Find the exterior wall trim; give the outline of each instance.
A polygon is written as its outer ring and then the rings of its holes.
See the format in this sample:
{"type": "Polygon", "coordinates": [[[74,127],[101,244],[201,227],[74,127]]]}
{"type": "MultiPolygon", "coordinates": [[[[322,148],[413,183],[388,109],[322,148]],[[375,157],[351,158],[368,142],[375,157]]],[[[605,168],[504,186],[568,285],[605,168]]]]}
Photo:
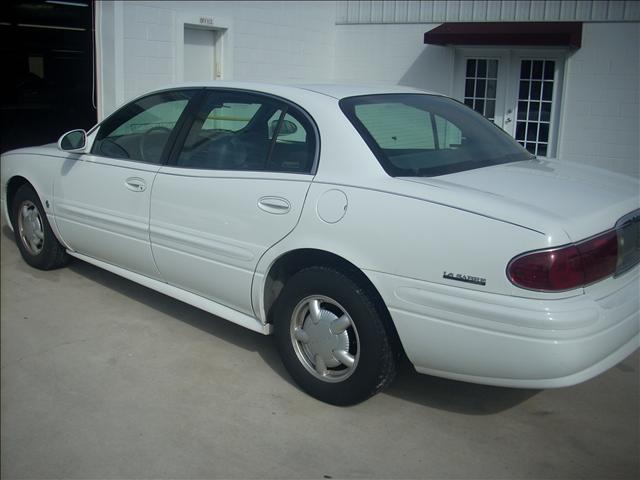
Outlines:
{"type": "Polygon", "coordinates": [[[529,21],[547,22],[562,21],[601,22],[640,22],[640,3],[635,0],[615,0],[607,1],[585,0],[522,0],[466,1],[452,0],[444,1],[338,0],[336,12],[336,25],[355,24],[396,24],[494,21],[492,22],[529,21]]]}

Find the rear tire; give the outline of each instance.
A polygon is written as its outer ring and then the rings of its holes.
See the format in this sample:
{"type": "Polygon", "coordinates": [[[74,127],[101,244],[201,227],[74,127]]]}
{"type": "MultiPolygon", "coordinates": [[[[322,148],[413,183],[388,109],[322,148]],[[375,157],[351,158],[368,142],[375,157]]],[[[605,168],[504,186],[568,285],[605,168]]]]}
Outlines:
{"type": "Polygon", "coordinates": [[[49,270],[62,267],[69,263],[70,258],[65,249],[58,241],[53,232],[46,216],[45,211],[35,190],[30,185],[26,184],[18,189],[12,201],[12,223],[18,248],[25,262],[35,268],[43,270],[49,270]]]}
{"type": "Polygon", "coordinates": [[[285,285],[274,307],[275,338],[280,355],[287,370],[299,386],[310,395],[322,401],[336,405],[352,405],[363,401],[389,385],[395,377],[396,367],[392,346],[384,326],[384,307],[378,303],[374,297],[354,279],[333,268],[316,266],[307,268],[293,275],[285,285]]]}

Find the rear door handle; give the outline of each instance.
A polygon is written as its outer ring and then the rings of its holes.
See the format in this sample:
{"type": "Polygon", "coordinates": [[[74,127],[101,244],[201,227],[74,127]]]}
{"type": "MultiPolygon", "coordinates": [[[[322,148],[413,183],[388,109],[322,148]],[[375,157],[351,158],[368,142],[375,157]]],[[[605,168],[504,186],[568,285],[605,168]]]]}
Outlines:
{"type": "Polygon", "coordinates": [[[289,212],[291,208],[291,205],[289,201],[281,197],[267,196],[259,199],[257,204],[259,208],[268,213],[277,214],[285,214],[289,212]]]}
{"type": "Polygon", "coordinates": [[[146,184],[144,180],[140,178],[136,177],[130,177],[125,180],[125,186],[130,190],[136,192],[142,192],[146,190],[146,184]]]}

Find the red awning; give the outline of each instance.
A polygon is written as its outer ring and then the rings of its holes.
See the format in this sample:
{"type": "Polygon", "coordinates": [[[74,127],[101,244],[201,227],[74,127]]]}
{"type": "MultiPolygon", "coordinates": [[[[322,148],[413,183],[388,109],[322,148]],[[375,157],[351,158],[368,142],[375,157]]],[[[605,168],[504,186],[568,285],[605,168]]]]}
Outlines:
{"type": "Polygon", "coordinates": [[[528,46],[556,46],[576,48],[581,48],[582,22],[452,22],[443,24],[424,34],[424,44],[445,45],[528,46]]]}

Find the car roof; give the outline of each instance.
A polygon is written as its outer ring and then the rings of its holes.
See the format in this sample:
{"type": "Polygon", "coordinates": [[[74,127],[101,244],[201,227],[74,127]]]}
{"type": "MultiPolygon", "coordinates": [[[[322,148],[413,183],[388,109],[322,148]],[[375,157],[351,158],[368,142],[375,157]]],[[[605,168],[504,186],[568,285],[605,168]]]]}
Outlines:
{"type": "Polygon", "coordinates": [[[404,86],[375,84],[370,85],[362,84],[340,84],[336,83],[316,84],[302,84],[292,85],[271,83],[253,82],[219,81],[211,81],[207,82],[186,82],[168,85],[154,91],[182,88],[195,87],[214,88],[212,87],[225,88],[233,88],[274,94],[279,95],[307,93],[318,94],[338,99],[356,96],[379,94],[408,93],[442,95],[438,93],[404,86]]]}
{"type": "Polygon", "coordinates": [[[395,85],[380,85],[352,84],[303,84],[301,85],[295,85],[295,87],[311,91],[339,99],[355,96],[378,94],[403,93],[410,93],[433,94],[435,93],[410,87],[395,85]]]}

